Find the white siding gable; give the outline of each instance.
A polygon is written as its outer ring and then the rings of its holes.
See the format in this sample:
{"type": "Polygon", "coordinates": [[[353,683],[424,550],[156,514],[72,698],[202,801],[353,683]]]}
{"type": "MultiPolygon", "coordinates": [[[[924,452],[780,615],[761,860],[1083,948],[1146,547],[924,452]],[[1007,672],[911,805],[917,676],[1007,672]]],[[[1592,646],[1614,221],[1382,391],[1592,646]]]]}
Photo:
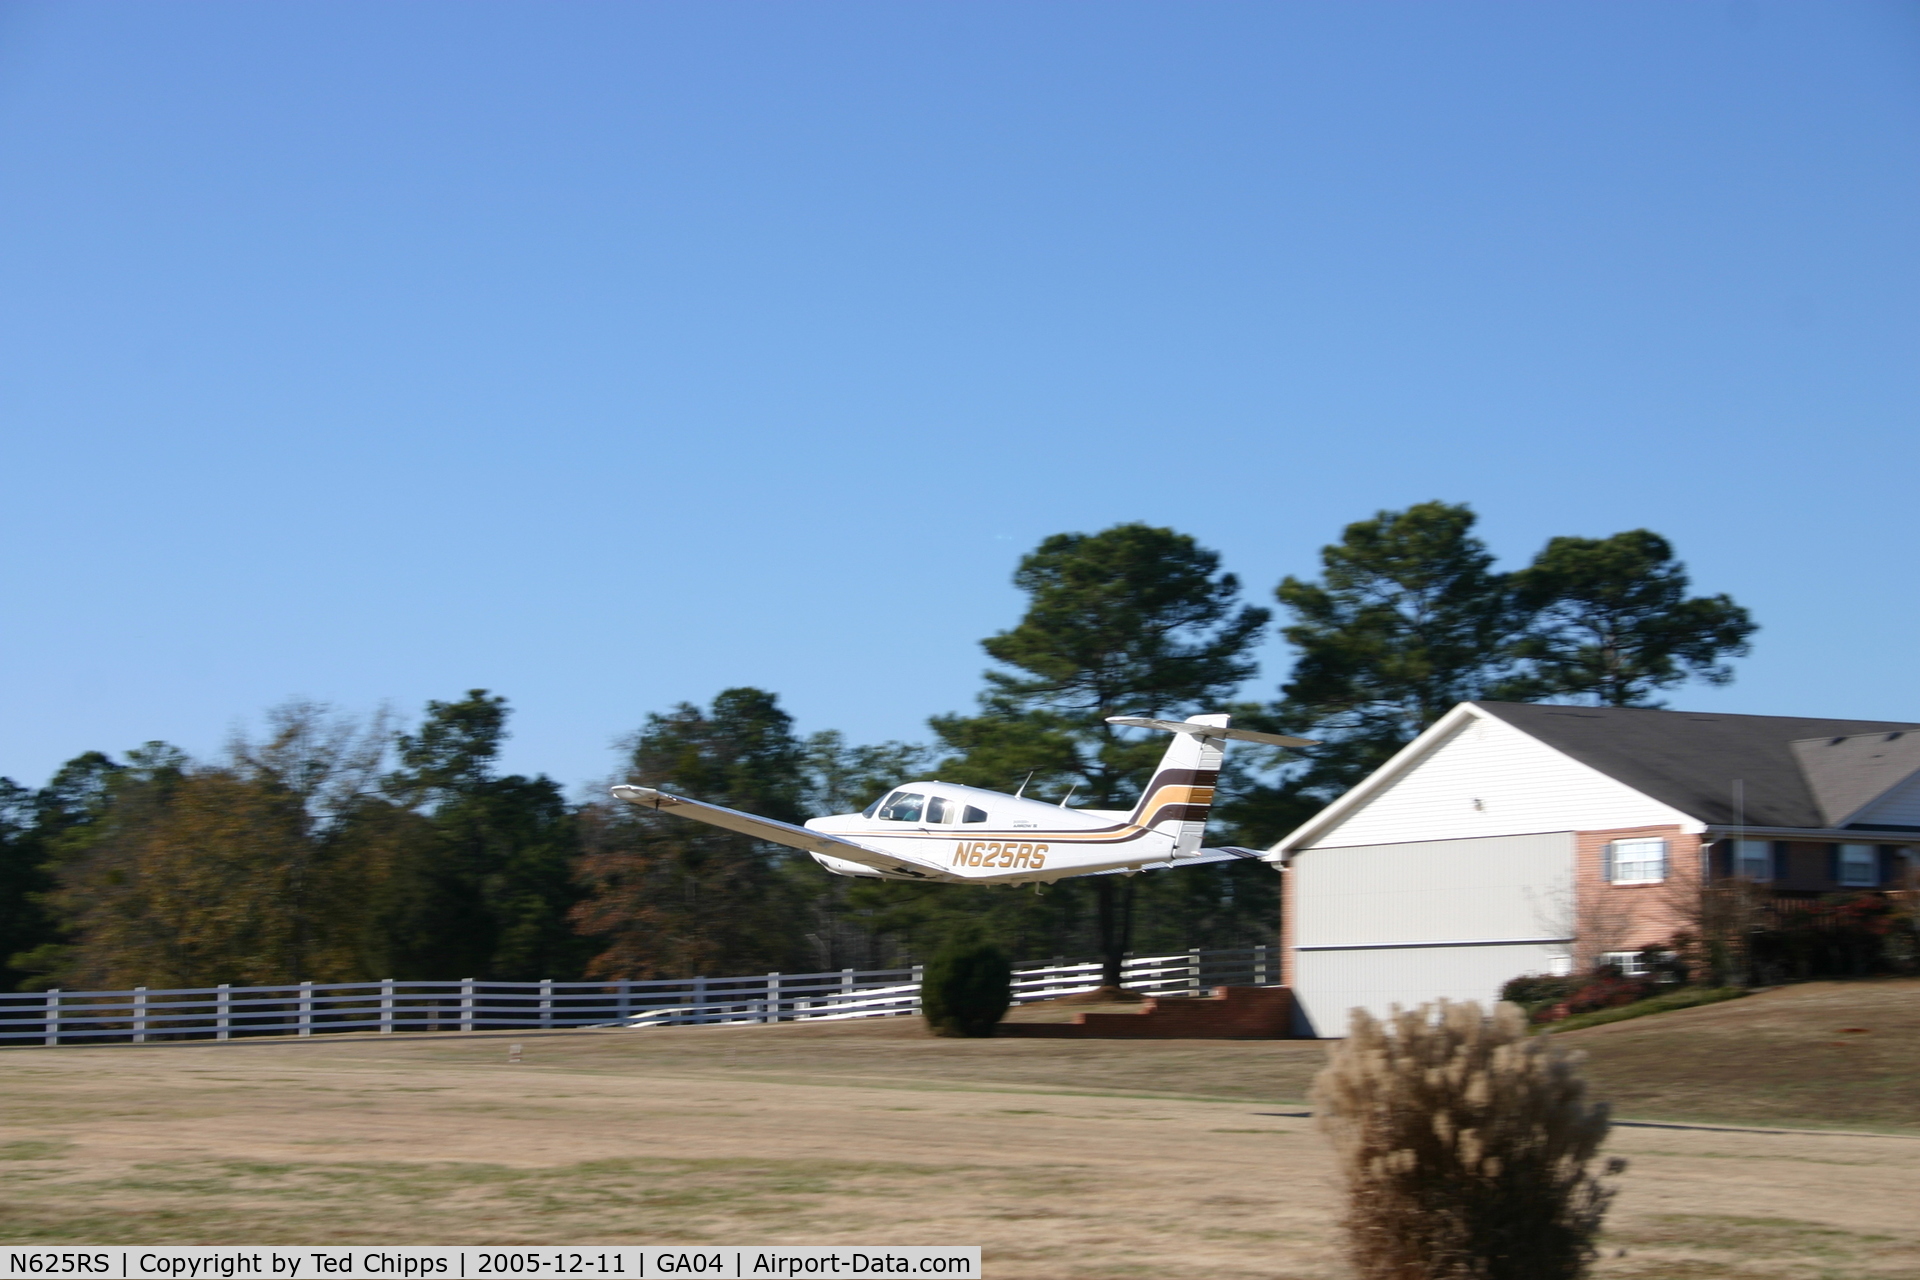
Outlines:
{"type": "Polygon", "coordinates": [[[1476,713],[1333,827],[1312,839],[1310,847],[1341,847],[1417,841],[1464,839],[1553,831],[1597,830],[1677,823],[1687,830],[1700,830],[1698,821],[1568,757],[1495,718],[1476,713]]]}
{"type": "Polygon", "coordinates": [[[1896,785],[1859,812],[1850,820],[1855,823],[1891,826],[1920,827],[1920,775],[1915,775],[1896,785]]]}

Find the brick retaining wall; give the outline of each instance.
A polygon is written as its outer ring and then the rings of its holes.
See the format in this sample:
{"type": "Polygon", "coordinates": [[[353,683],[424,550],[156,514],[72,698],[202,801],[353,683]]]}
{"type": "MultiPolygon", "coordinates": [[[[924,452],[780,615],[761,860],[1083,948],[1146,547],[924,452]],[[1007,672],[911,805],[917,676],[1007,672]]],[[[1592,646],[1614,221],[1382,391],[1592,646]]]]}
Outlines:
{"type": "Polygon", "coordinates": [[[1288,987],[1222,987],[1216,987],[1211,997],[1150,998],[1141,1004],[1139,1013],[1083,1012],[1070,1023],[1000,1023],[994,1035],[1013,1038],[1125,1038],[1290,1039],[1294,996],[1288,987]]]}

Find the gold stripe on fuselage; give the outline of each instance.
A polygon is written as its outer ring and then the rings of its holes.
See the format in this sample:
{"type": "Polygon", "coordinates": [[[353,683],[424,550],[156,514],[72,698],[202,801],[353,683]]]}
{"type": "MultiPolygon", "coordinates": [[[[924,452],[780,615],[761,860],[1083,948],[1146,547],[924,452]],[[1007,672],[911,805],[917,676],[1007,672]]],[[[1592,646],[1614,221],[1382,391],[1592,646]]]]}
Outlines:
{"type": "Polygon", "coordinates": [[[1187,805],[1210,806],[1216,789],[1209,786],[1188,786],[1170,785],[1162,787],[1155,792],[1147,804],[1141,806],[1139,812],[1149,813],[1166,805],[1187,805]]]}

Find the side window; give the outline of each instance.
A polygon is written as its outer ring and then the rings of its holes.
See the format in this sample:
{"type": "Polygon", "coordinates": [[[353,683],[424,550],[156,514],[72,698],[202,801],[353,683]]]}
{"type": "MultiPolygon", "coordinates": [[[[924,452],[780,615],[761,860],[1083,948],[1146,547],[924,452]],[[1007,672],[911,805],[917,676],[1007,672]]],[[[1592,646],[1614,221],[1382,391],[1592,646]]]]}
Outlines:
{"type": "Polygon", "coordinates": [[[1657,883],[1665,880],[1666,840],[1659,838],[1640,838],[1613,842],[1605,848],[1607,880],[1616,884],[1643,883],[1657,883]]]}
{"type": "Polygon", "coordinates": [[[1633,977],[1648,976],[1649,970],[1644,954],[1638,951],[1613,951],[1603,953],[1602,963],[1617,968],[1622,976],[1633,977]]]}
{"type": "Polygon", "coordinates": [[[878,812],[878,817],[883,820],[907,822],[917,822],[921,820],[925,797],[918,793],[896,791],[889,796],[878,812]]]}
{"type": "Polygon", "coordinates": [[[1879,884],[1877,847],[1869,845],[1844,844],[1837,847],[1839,851],[1837,861],[1838,882],[1844,887],[1875,887],[1879,884]]]}
{"type": "Polygon", "coordinates": [[[927,800],[926,821],[931,824],[953,822],[955,817],[954,805],[943,797],[931,796],[927,800]]]}
{"type": "Polygon", "coordinates": [[[983,810],[969,805],[964,808],[963,823],[985,823],[988,819],[987,813],[983,810]]]}

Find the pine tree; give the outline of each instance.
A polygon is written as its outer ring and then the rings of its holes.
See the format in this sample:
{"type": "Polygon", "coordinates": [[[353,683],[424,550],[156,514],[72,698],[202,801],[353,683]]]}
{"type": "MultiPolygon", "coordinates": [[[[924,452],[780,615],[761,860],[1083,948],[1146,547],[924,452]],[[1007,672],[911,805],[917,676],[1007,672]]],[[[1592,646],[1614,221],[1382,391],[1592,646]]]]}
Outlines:
{"type": "MultiPolygon", "coordinates": [[[[1250,654],[1270,616],[1266,610],[1240,604],[1238,579],[1220,571],[1218,554],[1173,530],[1132,522],[1094,534],[1059,534],[1045,540],[1019,564],[1013,582],[1028,594],[1029,606],[1017,626],[983,641],[983,647],[1003,668],[988,671],[979,715],[938,717],[930,723],[944,745],[958,753],[939,765],[940,777],[959,783],[1052,796],[1100,809],[1129,809],[1164,749],[1164,740],[1118,729],[1105,721],[1116,715],[1172,717],[1217,710],[1255,669],[1250,654]]],[[[1131,944],[1140,876],[1101,876],[1056,887],[1054,916],[1090,915],[1096,925],[1104,985],[1119,986],[1123,957],[1131,944]],[[1091,910],[1075,899],[1091,896],[1091,910]]],[[[1196,868],[1170,874],[1205,877],[1219,890],[1233,873],[1196,868]]],[[[1191,890],[1192,884],[1169,889],[1155,884],[1147,896],[1191,890]]]]}
{"type": "Polygon", "coordinates": [[[1725,659],[1745,655],[1756,627],[1747,611],[1726,595],[1688,597],[1689,577],[1665,538],[1642,528],[1599,539],[1556,536],[1514,580],[1516,601],[1530,614],[1529,627],[1514,651],[1527,670],[1505,690],[1505,696],[1526,700],[1589,699],[1603,706],[1650,706],[1655,693],[1695,677],[1715,686],[1731,682],[1733,674],[1725,659]]]}
{"type": "Polygon", "coordinates": [[[1293,787],[1328,798],[1361,779],[1460,701],[1483,697],[1512,672],[1512,648],[1524,621],[1507,578],[1493,569],[1493,556],[1472,531],[1476,518],[1469,508],[1435,501],[1348,525],[1340,542],[1322,548],[1320,581],[1285,578],[1275,593],[1293,618],[1281,631],[1298,655],[1273,716],[1288,731],[1324,740],[1293,787]]]}

